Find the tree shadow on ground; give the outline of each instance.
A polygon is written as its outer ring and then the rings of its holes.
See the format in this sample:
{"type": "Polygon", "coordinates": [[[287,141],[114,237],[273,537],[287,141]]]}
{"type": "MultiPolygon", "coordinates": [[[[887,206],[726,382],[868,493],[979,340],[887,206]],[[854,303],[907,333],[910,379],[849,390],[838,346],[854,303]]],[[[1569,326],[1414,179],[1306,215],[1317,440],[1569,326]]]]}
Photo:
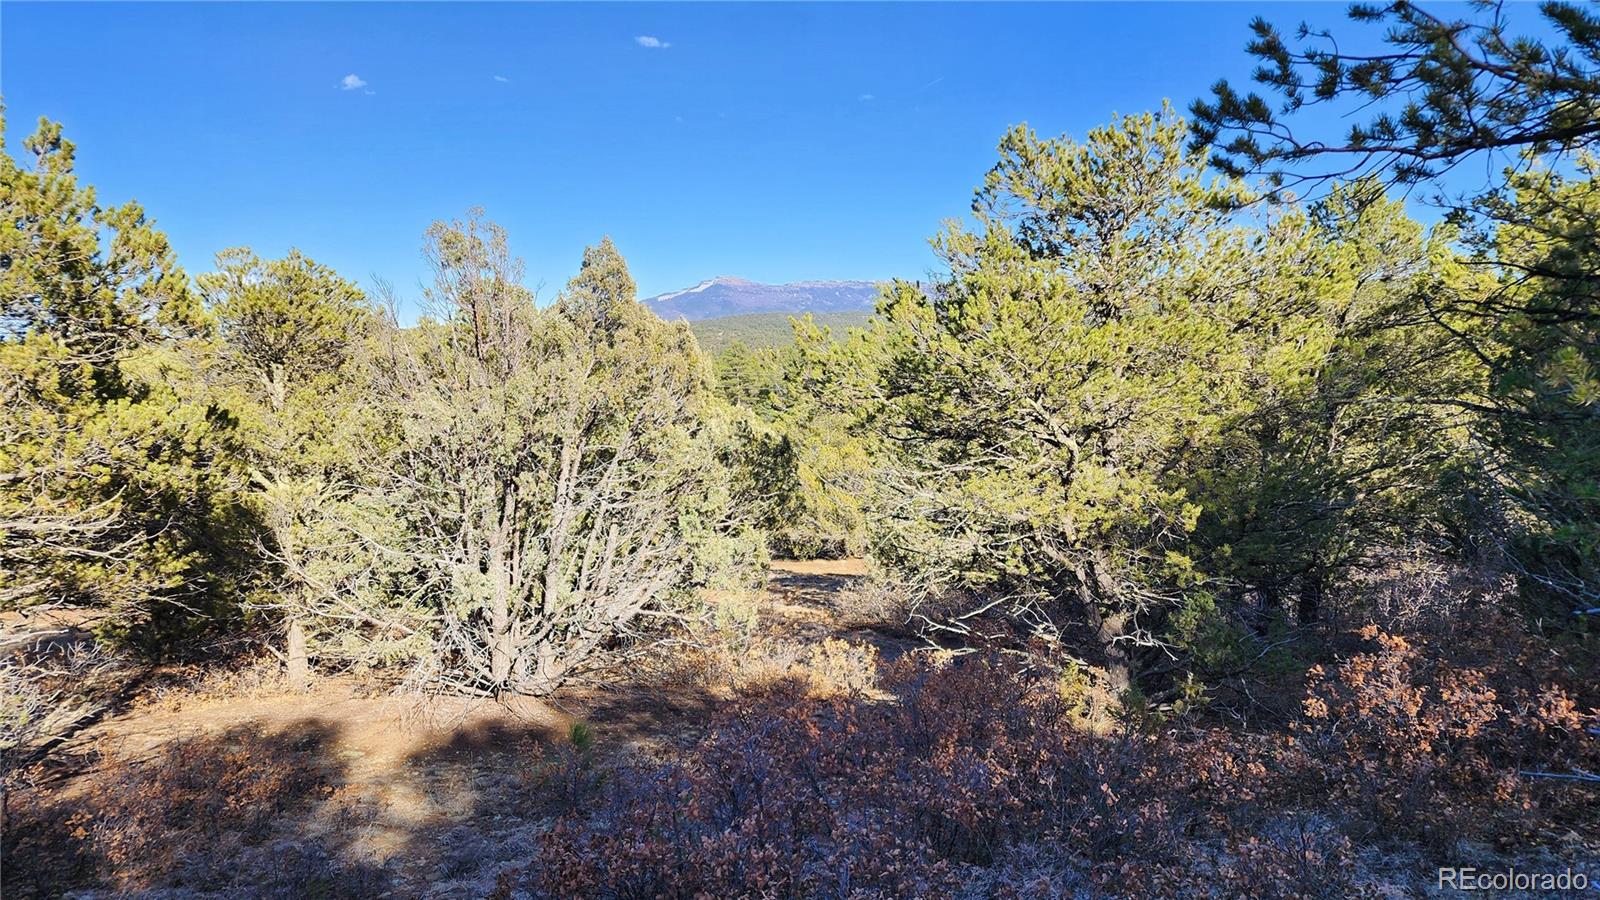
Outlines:
{"type": "MultiPolygon", "coordinates": [[[[380,723],[351,721],[335,706],[273,724],[252,720],[220,730],[176,738],[139,753],[80,741],[49,776],[12,795],[0,845],[4,897],[54,897],[77,890],[129,893],[178,891],[190,896],[247,897],[481,897],[493,889],[499,875],[538,856],[538,839],[553,818],[582,811],[622,772],[645,771],[694,747],[728,698],[717,699],[699,682],[640,678],[572,698],[579,716],[553,716],[543,703],[429,725],[436,735],[420,741],[397,719],[392,743],[380,723]]],[[[780,571],[773,581],[784,602],[826,610],[857,576],[780,571]]]]}
{"type": "Polygon", "coordinates": [[[101,756],[90,771],[15,791],[8,797],[3,842],[3,895],[8,898],[55,897],[77,889],[120,893],[173,890],[200,895],[268,898],[422,896],[429,884],[481,866],[498,848],[473,851],[482,820],[534,812],[542,786],[534,776],[554,744],[546,727],[496,724],[469,727],[389,767],[362,766],[361,753],[341,748],[339,724],[310,717],[275,729],[251,722],[219,732],[173,740],[140,757],[101,756]]]}
{"type": "Polygon", "coordinates": [[[813,605],[826,609],[836,609],[839,595],[848,588],[862,581],[863,576],[851,574],[806,573],[781,569],[773,569],[768,580],[768,590],[792,603],[813,605]]]}

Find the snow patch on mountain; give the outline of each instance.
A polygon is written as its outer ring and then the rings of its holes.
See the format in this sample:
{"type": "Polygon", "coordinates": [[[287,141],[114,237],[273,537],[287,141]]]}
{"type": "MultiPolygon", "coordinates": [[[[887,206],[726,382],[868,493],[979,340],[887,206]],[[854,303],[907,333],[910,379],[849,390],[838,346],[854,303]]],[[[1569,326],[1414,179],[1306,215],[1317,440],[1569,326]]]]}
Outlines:
{"type": "Polygon", "coordinates": [[[664,319],[683,319],[694,321],[724,316],[764,313],[785,313],[793,315],[806,313],[869,312],[874,308],[879,292],[878,283],[866,281],[805,281],[775,285],[765,284],[731,276],[718,276],[691,287],[647,298],[643,302],[664,319]]]}

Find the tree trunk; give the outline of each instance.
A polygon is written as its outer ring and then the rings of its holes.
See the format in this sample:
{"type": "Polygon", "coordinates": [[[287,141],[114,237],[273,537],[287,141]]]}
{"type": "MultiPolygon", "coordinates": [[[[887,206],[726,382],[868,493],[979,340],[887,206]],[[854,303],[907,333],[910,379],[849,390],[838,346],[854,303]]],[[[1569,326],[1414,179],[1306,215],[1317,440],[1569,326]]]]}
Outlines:
{"type": "Polygon", "coordinates": [[[1122,641],[1128,616],[1124,613],[1103,614],[1098,609],[1093,617],[1099,621],[1095,625],[1107,672],[1109,689],[1120,697],[1133,687],[1133,668],[1132,661],[1122,641]]]}
{"type": "Polygon", "coordinates": [[[489,642],[492,688],[497,694],[506,691],[510,683],[514,652],[511,630],[510,589],[506,558],[497,546],[491,556],[493,588],[490,606],[490,629],[489,642]]]}
{"type": "Polygon", "coordinates": [[[1133,662],[1122,639],[1132,616],[1127,611],[1115,609],[1115,586],[1099,564],[1080,564],[1076,571],[1080,596],[1089,625],[1094,629],[1111,691],[1120,696],[1132,688],[1134,681],[1133,662]]]}
{"type": "Polygon", "coordinates": [[[507,598],[503,592],[496,590],[491,613],[491,638],[490,642],[491,666],[491,679],[496,693],[504,692],[509,686],[514,654],[510,625],[509,605],[507,598]]]}
{"type": "Polygon", "coordinates": [[[515,652],[511,616],[511,580],[509,552],[504,535],[496,535],[491,542],[489,558],[493,588],[490,603],[490,629],[489,642],[492,689],[498,694],[507,691],[510,685],[515,652]]]}
{"type": "Polygon", "coordinates": [[[310,684],[310,671],[304,626],[302,621],[297,617],[290,617],[286,627],[286,661],[288,678],[291,686],[297,690],[305,689],[310,684]]]}
{"type": "Polygon", "coordinates": [[[1298,597],[1296,606],[1297,624],[1304,626],[1317,622],[1320,618],[1323,597],[1325,593],[1323,581],[1317,574],[1312,574],[1305,579],[1298,597]]]}

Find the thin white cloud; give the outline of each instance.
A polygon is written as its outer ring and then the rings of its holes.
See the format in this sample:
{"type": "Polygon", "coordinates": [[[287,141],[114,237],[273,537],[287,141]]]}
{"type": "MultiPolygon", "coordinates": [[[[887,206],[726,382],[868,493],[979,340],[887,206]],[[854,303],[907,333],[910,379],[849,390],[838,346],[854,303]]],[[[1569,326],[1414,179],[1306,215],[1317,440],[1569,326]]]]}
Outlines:
{"type": "Polygon", "coordinates": [[[639,46],[650,49],[665,49],[673,46],[668,42],[666,42],[654,36],[646,35],[635,36],[635,41],[639,46]]]}
{"type": "Polygon", "coordinates": [[[339,84],[340,89],[346,91],[351,91],[360,89],[366,87],[368,83],[352,72],[342,78],[339,84]]]}
{"type": "Polygon", "coordinates": [[[493,80],[497,82],[504,83],[509,83],[510,79],[502,75],[495,74],[497,75],[493,75],[493,80]]]}
{"type": "Polygon", "coordinates": [[[875,100],[875,95],[868,93],[864,93],[858,96],[858,101],[863,102],[869,102],[875,100]]]}

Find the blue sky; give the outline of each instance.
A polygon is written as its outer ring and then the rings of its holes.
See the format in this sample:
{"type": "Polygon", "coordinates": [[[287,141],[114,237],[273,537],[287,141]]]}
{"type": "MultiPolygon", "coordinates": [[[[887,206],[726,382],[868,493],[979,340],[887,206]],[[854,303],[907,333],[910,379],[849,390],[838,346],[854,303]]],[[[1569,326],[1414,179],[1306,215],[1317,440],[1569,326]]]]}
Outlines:
{"type": "Polygon", "coordinates": [[[1288,26],[1304,18],[1351,32],[1340,4],[599,4],[47,4],[7,2],[0,9],[0,89],[8,108],[8,141],[18,141],[41,114],[62,121],[80,150],[80,171],[108,203],[138,198],[169,235],[190,272],[206,271],[215,250],[243,244],[274,256],[294,246],[365,284],[383,276],[408,297],[424,273],[418,249],[426,225],[479,205],[504,226],[547,298],[574,272],[583,247],[610,233],[629,261],[643,296],[664,292],[722,273],[777,283],[799,279],[919,277],[936,265],[926,243],[945,217],[962,216],[1006,126],[1025,121],[1042,132],[1081,134],[1113,113],[1154,109],[1167,97],[1183,108],[1221,75],[1241,82],[1249,71],[1247,22],[1258,13],[1288,26]]]}

